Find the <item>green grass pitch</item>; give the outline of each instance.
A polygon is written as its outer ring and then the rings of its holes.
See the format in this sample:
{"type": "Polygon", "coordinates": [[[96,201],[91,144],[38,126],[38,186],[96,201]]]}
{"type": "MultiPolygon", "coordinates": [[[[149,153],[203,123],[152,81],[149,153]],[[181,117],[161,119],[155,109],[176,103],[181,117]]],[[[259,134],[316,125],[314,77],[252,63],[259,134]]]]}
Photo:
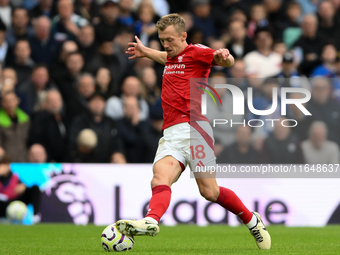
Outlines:
{"type": "MultiPolygon", "coordinates": [[[[252,237],[244,226],[237,227],[219,226],[198,227],[194,226],[180,225],[175,227],[169,227],[161,226],[161,230],[157,237],[136,237],[134,246],[132,250],[127,253],[131,254],[195,254],[295,254],[299,255],[308,254],[340,254],[340,226],[330,226],[322,228],[296,228],[280,226],[269,226],[268,229],[272,238],[272,249],[268,251],[259,251],[252,237]]],[[[69,224],[39,224],[34,226],[12,225],[0,225],[0,254],[12,255],[21,254],[30,254],[34,255],[47,254],[55,254],[59,255],[68,254],[72,255],[101,254],[106,253],[101,246],[100,237],[105,226],[77,226],[69,224]]]]}

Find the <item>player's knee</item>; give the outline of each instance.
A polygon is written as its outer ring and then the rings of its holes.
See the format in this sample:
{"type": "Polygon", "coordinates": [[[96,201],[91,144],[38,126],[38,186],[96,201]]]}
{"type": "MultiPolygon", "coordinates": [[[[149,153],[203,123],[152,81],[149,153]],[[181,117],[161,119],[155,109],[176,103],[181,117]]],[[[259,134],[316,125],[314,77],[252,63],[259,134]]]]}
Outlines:
{"type": "Polygon", "coordinates": [[[152,179],[151,182],[151,188],[153,188],[159,185],[168,185],[170,186],[167,180],[159,174],[155,174],[152,179]]]}
{"type": "Polygon", "coordinates": [[[219,193],[212,190],[206,188],[202,188],[201,190],[200,188],[200,193],[205,199],[209,201],[214,202],[217,200],[219,194],[217,194],[219,193]]]}

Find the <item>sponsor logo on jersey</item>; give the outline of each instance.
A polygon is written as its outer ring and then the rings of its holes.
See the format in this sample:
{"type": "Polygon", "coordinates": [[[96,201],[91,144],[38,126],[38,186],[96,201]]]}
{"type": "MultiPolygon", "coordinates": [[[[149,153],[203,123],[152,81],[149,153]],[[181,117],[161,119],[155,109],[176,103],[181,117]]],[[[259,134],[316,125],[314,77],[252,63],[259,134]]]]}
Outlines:
{"type": "Polygon", "coordinates": [[[185,69],[185,65],[183,64],[172,64],[164,67],[166,68],[164,69],[185,69]]]}

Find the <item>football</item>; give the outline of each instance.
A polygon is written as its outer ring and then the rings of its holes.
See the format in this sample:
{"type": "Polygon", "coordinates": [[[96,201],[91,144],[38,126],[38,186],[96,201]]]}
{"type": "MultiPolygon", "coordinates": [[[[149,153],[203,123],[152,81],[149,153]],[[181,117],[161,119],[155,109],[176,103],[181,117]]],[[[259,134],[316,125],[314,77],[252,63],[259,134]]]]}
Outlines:
{"type": "Polygon", "coordinates": [[[15,221],[22,221],[25,217],[27,212],[27,208],[26,204],[21,201],[13,201],[7,206],[6,211],[6,215],[8,219],[15,221]]]}
{"type": "Polygon", "coordinates": [[[109,252],[111,251],[115,251],[117,252],[131,250],[134,244],[134,237],[132,236],[125,235],[120,233],[115,226],[115,224],[110,224],[112,225],[107,226],[102,233],[101,238],[102,246],[104,250],[109,252]]]}

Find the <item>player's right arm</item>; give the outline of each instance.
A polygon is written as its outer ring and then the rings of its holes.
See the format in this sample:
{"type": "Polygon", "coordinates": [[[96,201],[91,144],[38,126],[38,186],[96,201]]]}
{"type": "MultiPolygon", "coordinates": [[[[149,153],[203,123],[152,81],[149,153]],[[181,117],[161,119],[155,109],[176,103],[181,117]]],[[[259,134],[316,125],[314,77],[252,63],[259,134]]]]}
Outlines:
{"type": "Polygon", "coordinates": [[[144,46],[137,36],[135,36],[136,42],[137,43],[133,42],[128,43],[129,47],[125,54],[132,55],[128,58],[131,59],[146,57],[159,63],[165,65],[167,58],[167,53],[164,51],[158,51],[144,46]]]}

